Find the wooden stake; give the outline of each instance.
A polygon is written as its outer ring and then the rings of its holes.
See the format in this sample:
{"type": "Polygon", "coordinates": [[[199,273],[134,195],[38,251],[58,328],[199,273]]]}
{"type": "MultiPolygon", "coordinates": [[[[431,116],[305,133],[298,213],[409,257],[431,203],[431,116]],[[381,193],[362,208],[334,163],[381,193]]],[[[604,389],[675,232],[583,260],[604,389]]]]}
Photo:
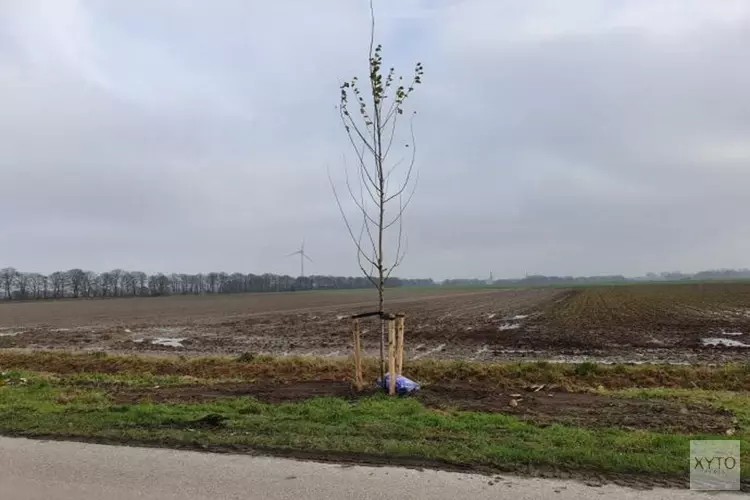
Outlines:
{"type": "Polygon", "coordinates": [[[357,333],[357,351],[358,355],[357,362],[357,367],[358,381],[360,389],[364,387],[363,372],[362,365],[363,359],[362,342],[359,328],[358,326],[357,333]]]}
{"type": "Polygon", "coordinates": [[[396,322],[396,333],[397,337],[396,342],[397,347],[396,350],[396,371],[398,375],[402,375],[403,370],[404,348],[404,339],[405,317],[402,315],[398,315],[396,322]]]}
{"type": "Polygon", "coordinates": [[[389,395],[396,395],[396,358],[395,354],[396,330],[395,320],[393,318],[389,318],[388,323],[388,352],[389,374],[389,395]]]}
{"type": "Polygon", "coordinates": [[[352,328],[354,352],[354,363],[355,367],[354,376],[354,384],[357,391],[361,391],[363,387],[362,361],[361,344],[359,319],[354,319],[352,322],[352,328]]]}

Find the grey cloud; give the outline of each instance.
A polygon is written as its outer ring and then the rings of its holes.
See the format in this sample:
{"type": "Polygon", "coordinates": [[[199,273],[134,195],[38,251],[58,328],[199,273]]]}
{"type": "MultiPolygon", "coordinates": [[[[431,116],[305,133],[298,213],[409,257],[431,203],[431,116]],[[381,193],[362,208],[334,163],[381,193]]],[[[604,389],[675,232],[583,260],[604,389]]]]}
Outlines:
{"type": "MultiPolygon", "coordinates": [[[[562,15],[551,2],[413,1],[406,3],[383,2],[378,26],[388,59],[404,74],[420,59],[426,66],[426,82],[414,97],[421,183],[405,220],[410,250],[400,274],[414,276],[521,275],[525,272],[580,274],[744,266],[750,238],[742,228],[748,210],[750,101],[750,13],[739,3],[662,3],[656,20],[650,2],[633,2],[619,10],[607,2],[584,2],[562,15]]],[[[328,185],[327,165],[341,188],[344,153],[353,161],[335,111],[338,82],[355,74],[364,75],[368,24],[366,2],[219,2],[186,8],[181,1],[149,2],[150,15],[144,19],[140,3],[59,1],[63,23],[46,32],[32,8],[15,10],[0,22],[0,139],[3,204],[13,215],[4,235],[2,265],[45,271],[77,266],[100,270],[117,267],[170,271],[228,270],[294,272],[296,263],[283,258],[305,236],[318,273],[357,273],[355,257],[328,185]],[[71,32],[71,26],[84,26],[83,34],[71,32]]]]}

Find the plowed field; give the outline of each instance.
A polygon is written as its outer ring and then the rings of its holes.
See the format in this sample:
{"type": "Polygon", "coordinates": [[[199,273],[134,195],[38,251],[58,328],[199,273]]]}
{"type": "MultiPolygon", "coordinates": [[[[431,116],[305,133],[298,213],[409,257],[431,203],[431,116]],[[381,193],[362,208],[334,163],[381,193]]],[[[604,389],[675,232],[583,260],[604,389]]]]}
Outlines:
{"type": "MultiPolygon", "coordinates": [[[[717,284],[643,285],[561,289],[465,290],[445,288],[388,290],[389,310],[407,314],[407,358],[461,358],[477,360],[532,359],[648,362],[652,361],[685,362],[745,359],[750,353],[750,284],[717,284]]],[[[0,348],[51,348],[192,354],[220,353],[237,354],[245,352],[284,355],[346,356],[350,351],[349,315],[371,310],[375,294],[371,291],[324,291],[297,293],[55,301],[0,304],[0,348]]],[[[376,354],[379,334],[375,321],[363,322],[367,354],[376,354]]]]}

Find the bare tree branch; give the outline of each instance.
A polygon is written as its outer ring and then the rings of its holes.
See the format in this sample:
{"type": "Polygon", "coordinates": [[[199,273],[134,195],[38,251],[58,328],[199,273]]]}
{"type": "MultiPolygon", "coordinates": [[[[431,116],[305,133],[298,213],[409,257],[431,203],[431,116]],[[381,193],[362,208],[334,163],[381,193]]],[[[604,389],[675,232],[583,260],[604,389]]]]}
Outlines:
{"type": "Polygon", "coordinates": [[[370,260],[364,252],[359,244],[359,239],[355,236],[348,219],[345,214],[338,195],[329,170],[328,175],[329,181],[333,190],[336,202],[351,238],[353,242],[354,242],[359,254],[360,254],[374,266],[377,264],[374,261],[370,260]]]}
{"type": "Polygon", "coordinates": [[[395,268],[397,268],[400,263],[400,261],[403,257],[399,258],[400,255],[403,236],[403,216],[404,206],[400,197],[399,198],[399,205],[400,203],[399,214],[395,220],[398,220],[399,227],[397,243],[396,256],[394,260],[394,264],[390,268],[385,278],[388,279],[395,268]]]}
{"type": "MultiPolygon", "coordinates": [[[[364,199],[361,203],[357,198],[353,191],[349,180],[348,171],[345,175],[345,182],[349,193],[352,200],[359,209],[364,214],[365,220],[371,222],[373,225],[378,223],[369,215],[365,206],[364,205],[364,199]]],[[[362,183],[360,183],[361,191],[360,198],[363,198],[363,192],[362,183]]]]}
{"type": "Polygon", "coordinates": [[[384,154],[383,156],[385,160],[387,158],[389,154],[394,140],[396,127],[398,121],[396,117],[394,117],[391,121],[392,124],[389,136],[388,143],[384,154]]]}
{"type": "MultiPolygon", "coordinates": [[[[370,242],[372,247],[373,255],[375,257],[377,250],[374,238],[368,222],[368,215],[365,207],[363,211],[363,221],[362,226],[366,231],[370,242]]],[[[363,194],[364,188],[363,189],[364,180],[360,184],[360,193],[361,203],[364,208],[365,206],[364,193],[363,194]]],[[[373,199],[374,202],[377,203],[374,198],[373,199]]]]}
{"type": "MultiPolygon", "coordinates": [[[[345,104],[339,107],[342,119],[342,120],[351,140],[353,141],[353,136],[348,133],[352,130],[354,130],[356,134],[362,142],[365,147],[373,154],[375,154],[374,147],[370,143],[364,136],[354,121],[345,104]]],[[[356,144],[352,143],[356,151],[357,149],[356,144]]]]}
{"type": "Polygon", "coordinates": [[[410,121],[410,134],[411,138],[412,158],[410,162],[406,176],[406,178],[401,187],[398,191],[389,197],[388,196],[385,200],[386,203],[399,196],[405,191],[408,186],[414,167],[416,158],[416,148],[414,131],[413,124],[413,119],[414,115],[412,115],[412,119],[410,121]]]}
{"type": "Polygon", "coordinates": [[[416,191],[417,186],[419,177],[417,171],[417,176],[413,184],[412,189],[405,203],[401,207],[398,213],[393,220],[385,225],[385,229],[389,228],[400,219],[403,215],[403,213],[411,202],[413,196],[416,191]]]}

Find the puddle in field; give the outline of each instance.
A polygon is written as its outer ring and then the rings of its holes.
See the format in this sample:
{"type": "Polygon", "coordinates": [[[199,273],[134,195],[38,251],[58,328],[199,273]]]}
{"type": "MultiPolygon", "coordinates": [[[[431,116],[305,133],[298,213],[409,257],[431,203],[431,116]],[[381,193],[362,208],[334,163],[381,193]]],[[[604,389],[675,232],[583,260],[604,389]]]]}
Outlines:
{"type": "Polygon", "coordinates": [[[182,344],[188,338],[183,336],[178,335],[188,333],[185,328],[177,327],[160,327],[141,330],[134,333],[131,329],[125,329],[126,333],[133,334],[130,341],[137,344],[142,344],[147,343],[151,345],[178,348],[186,347],[182,344]]]}
{"type": "Polygon", "coordinates": [[[517,315],[511,318],[513,320],[522,320],[528,318],[528,315],[517,315]]]}
{"type": "Polygon", "coordinates": [[[691,356],[685,356],[685,359],[677,359],[661,356],[659,348],[649,353],[636,352],[631,356],[614,356],[598,353],[580,353],[576,354],[550,353],[544,351],[529,349],[496,349],[492,352],[497,360],[503,360],[533,362],[543,362],[555,364],[578,364],[588,362],[605,365],[620,364],[631,364],[635,365],[652,364],[687,365],[694,363],[696,359],[687,359],[691,356]]]}
{"type": "Polygon", "coordinates": [[[514,324],[506,323],[500,326],[497,328],[501,331],[510,330],[521,328],[519,324],[514,324]]]}
{"type": "Polygon", "coordinates": [[[739,336],[743,335],[743,332],[735,331],[729,331],[721,330],[720,334],[722,335],[731,336],[739,336]]]}
{"type": "Polygon", "coordinates": [[[54,333],[63,332],[67,332],[72,330],[69,328],[57,328],[55,329],[51,329],[50,332],[56,332],[54,333]]]}
{"type": "Polygon", "coordinates": [[[592,363],[604,365],[624,364],[635,365],[661,364],[687,366],[692,364],[690,361],[663,359],[656,358],[650,359],[635,359],[620,357],[614,357],[600,358],[595,356],[581,355],[560,355],[550,358],[539,358],[543,361],[554,364],[571,364],[592,363]]]}
{"type": "Polygon", "coordinates": [[[691,363],[687,361],[657,360],[639,360],[617,359],[601,359],[584,356],[570,356],[570,357],[551,359],[544,361],[554,364],[573,364],[592,363],[604,365],[624,364],[635,365],[660,364],[687,366],[691,365],[691,363]]]}
{"type": "Polygon", "coordinates": [[[182,343],[187,338],[170,338],[160,337],[152,340],[151,343],[153,345],[157,345],[171,347],[180,348],[184,347],[182,343]]]}
{"type": "Polygon", "coordinates": [[[412,359],[416,360],[426,356],[440,352],[445,350],[446,344],[441,344],[435,348],[429,350],[415,355],[412,359]]]}
{"type": "Polygon", "coordinates": [[[20,334],[22,334],[26,332],[24,331],[4,331],[0,332],[0,337],[14,337],[20,334]]]}
{"type": "Polygon", "coordinates": [[[490,353],[491,351],[487,345],[484,345],[482,348],[476,351],[473,358],[471,359],[475,359],[478,357],[482,356],[483,354],[490,353]]]}
{"type": "Polygon", "coordinates": [[[735,340],[723,338],[703,338],[702,342],[704,346],[711,346],[715,347],[719,346],[728,347],[741,347],[750,348],[750,344],[748,344],[735,340]]]}
{"type": "MultiPolygon", "coordinates": [[[[738,318],[746,318],[750,317],[750,309],[744,308],[737,308],[733,309],[704,310],[699,315],[717,318],[727,320],[733,320],[738,318]]],[[[692,310],[692,314],[696,314],[696,312],[692,310]]]]}

